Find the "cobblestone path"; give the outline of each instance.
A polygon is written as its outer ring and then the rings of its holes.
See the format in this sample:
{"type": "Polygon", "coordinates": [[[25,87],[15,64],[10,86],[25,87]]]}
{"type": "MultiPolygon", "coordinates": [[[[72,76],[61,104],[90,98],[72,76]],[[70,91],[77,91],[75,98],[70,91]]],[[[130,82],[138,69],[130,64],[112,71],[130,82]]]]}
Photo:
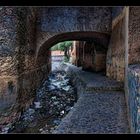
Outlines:
{"type": "MultiPolygon", "coordinates": [[[[74,134],[79,133],[85,133],[85,134],[89,133],[93,134],[96,133],[100,134],[105,133],[115,133],[113,134],[122,133],[129,133],[129,129],[127,117],[127,112],[124,93],[123,91],[114,91],[114,87],[113,90],[103,91],[94,91],[81,94],[77,102],[74,107],[62,121],[60,124],[53,133],[57,134],[61,134],[74,133],[74,134]]],[[[101,82],[102,84],[104,77],[104,75],[101,79],[101,74],[95,84],[93,82],[93,87],[97,87],[95,85],[101,85],[102,88],[101,82]]],[[[83,78],[86,77],[87,72],[85,72],[81,71],[81,76],[79,71],[78,75],[83,78]]],[[[106,82],[112,83],[111,82],[110,80],[106,78],[106,82]]],[[[90,86],[91,88],[91,84],[90,82],[90,86]]],[[[97,74],[96,77],[97,79],[97,74]]]]}

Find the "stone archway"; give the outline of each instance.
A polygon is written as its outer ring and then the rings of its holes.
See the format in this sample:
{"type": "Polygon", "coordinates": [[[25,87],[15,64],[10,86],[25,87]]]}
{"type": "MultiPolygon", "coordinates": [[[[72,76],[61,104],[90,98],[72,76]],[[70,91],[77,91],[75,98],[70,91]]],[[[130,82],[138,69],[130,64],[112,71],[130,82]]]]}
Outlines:
{"type": "Polygon", "coordinates": [[[101,46],[107,50],[110,37],[110,35],[106,33],[96,32],[82,31],[79,31],[75,32],[71,32],[61,33],[57,35],[55,35],[44,42],[44,44],[36,49],[35,59],[36,67],[40,68],[43,67],[44,67],[43,73],[45,73],[45,70],[47,74],[50,70],[50,55],[49,48],[50,48],[54,45],[60,42],[69,40],[73,40],[89,42],[93,42],[97,44],[99,44],[99,46],[101,46]]]}
{"type": "Polygon", "coordinates": [[[60,42],[70,40],[88,41],[90,41],[88,40],[96,42],[102,45],[107,48],[108,46],[109,41],[110,37],[110,34],[106,33],[97,32],[93,31],[76,31],[74,32],[70,32],[62,33],[55,35],[47,40],[41,45],[43,46],[39,46],[36,50],[36,60],[38,56],[43,55],[43,53],[54,45],[60,42]]]}

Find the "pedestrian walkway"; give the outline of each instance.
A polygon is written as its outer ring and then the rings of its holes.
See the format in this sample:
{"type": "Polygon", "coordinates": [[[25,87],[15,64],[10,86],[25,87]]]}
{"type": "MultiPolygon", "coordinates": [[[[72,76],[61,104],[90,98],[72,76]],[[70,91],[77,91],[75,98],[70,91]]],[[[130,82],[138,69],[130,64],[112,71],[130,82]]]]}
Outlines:
{"type": "Polygon", "coordinates": [[[100,74],[95,74],[88,72],[83,71],[79,68],[77,68],[73,66],[69,66],[69,71],[71,71],[71,73],[75,74],[74,76],[78,78],[83,80],[86,84],[86,88],[87,90],[89,86],[91,88],[90,93],[85,90],[85,93],[80,95],[78,100],[74,107],[67,115],[53,133],[57,134],[61,134],[74,133],[74,134],[81,133],[86,133],[84,134],[91,133],[91,134],[98,133],[100,134],[105,133],[129,133],[129,129],[127,117],[127,112],[124,93],[122,89],[123,85],[124,84],[109,79],[106,77],[100,74]],[[109,87],[114,87],[112,88],[107,88],[109,87]]]}

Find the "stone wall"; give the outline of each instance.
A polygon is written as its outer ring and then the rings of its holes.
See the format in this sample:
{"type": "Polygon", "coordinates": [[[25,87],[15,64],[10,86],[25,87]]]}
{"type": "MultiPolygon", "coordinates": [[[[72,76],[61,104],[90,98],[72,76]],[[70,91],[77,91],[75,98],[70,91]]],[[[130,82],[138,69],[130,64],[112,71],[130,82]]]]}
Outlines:
{"type": "Polygon", "coordinates": [[[0,112],[1,116],[6,113],[7,115],[1,118],[0,119],[1,120],[0,125],[8,123],[12,121],[19,115],[15,115],[18,114],[26,108],[31,104],[36,91],[39,86],[44,79],[50,71],[51,67],[51,63],[50,58],[51,54],[49,49],[44,56],[38,56],[38,58],[35,62],[36,42],[36,8],[28,7],[2,7],[0,10],[0,29],[1,27],[0,34],[1,34],[0,39],[0,96],[0,112]]]}
{"type": "Polygon", "coordinates": [[[17,28],[17,48],[18,56],[17,54],[18,65],[17,69],[18,73],[18,86],[17,90],[18,94],[17,101],[17,105],[18,111],[20,111],[26,106],[27,106],[31,103],[30,99],[32,99],[33,95],[34,94],[36,85],[35,80],[37,80],[36,77],[34,70],[35,68],[34,58],[35,50],[35,40],[33,36],[35,33],[35,16],[34,9],[32,8],[22,7],[24,8],[19,7],[17,8],[16,9],[16,14],[18,23],[17,28]],[[29,102],[30,100],[30,103],[29,102]]]}
{"type": "Polygon", "coordinates": [[[71,58],[70,59],[72,60],[70,60],[73,65],[76,65],[76,49],[77,49],[76,45],[76,41],[73,41],[72,48],[70,56],[71,58]]]}
{"type": "Polygon", "coordinates": [[[0,113],[2,113],[1,111],[6,111],[6,107],[7,109],[10,107],[14,104],[15,104],[17,95],[17,74],[18,76],[17,67],[17,50],[16,46],[17,42],[16,43],[17,29],[16,29],[18,22],[17,24],[17,19],[16,15],[15,8],[11,7],[1,7],[0,10],[0,100],[1,100],[0,104],[0,108],[1,108],[0,113]]]}
{"type": "Polygon", "coordinates": [[[48,40],[54,36],[63,33],[75,32],[82,31],[92,31],[110,34],[111,30],[111,8],[109,7],[42,7],[38,9],[37,29],[37,52],[39,51],[40,47],[41,46],[48,40]]]}
{"type": "Polygon", "coordinates": [[[92,71],[94,68],[93,60],[94,56],[93,57],[94,51],[94,46],[93,42],[85,42],[83,52],[83,65],[82,66],[83,70],[88,70],[92,71]]]}
{"type": "Polygon", "coordinates": [[[79,66],[78,67],[83,65],[83,51],[84,43],[86,42],[82,41],[73,41],[73,49],[71,54],[72,60],[72,64],[77,65],[75,66],[79,66]]]}
{"type": "Polygon", "coordinates": [[[20,69],[18,70],[19,74],[18,81],[18,96],[17,100],[19,104],[18,105],[18,110],[22,110],[26,108],[31,104],[37,89],[41,84],[43,81],[46,76],[47,78],[49,71],[50,73],[51,66],[51,62],[50,60],[51,54],[50,50],[47,51],[43,54],[45,55],[39,55],[37,59],[35,59],[36,45],[36,28],[37,12],[37,8],[33,8],[27,7],[29,8],[21,8],[17,9],[17,14],[19,21],[20,24],[18,26],[18,36],[19,46],[18,44],[19,49],[18,51],[19,67],[20,69]],[[20,16],[19,14],[20,12],[20,16]]]}
{"type": "Polygon", "coordinates": [[[136,7],[132,6],[134,7],[129,7],[129,31],[128,46],[129,44],[128,53],[128,64],[129,64],[127,72],[128,78],[127,78],[128,83],[128,87],[127,92],[128,98],[129,112],[130,124],[132,133],[140,133],[140,95],[139,97],[140,91],[140,54],[140,48],[139,44],[140,38],[140,28],[139,24],[140,20],[140,7],[136,7]]]}
{"type": "Polygon", "coordinates": [[[84,51],[84,47],[85,41],[79,41],[78,55],[79,57],[77,61],[78,64],[76,65],[81,66],[83,65],[84,54],[83,56],[84,51]]]}
{"type": "Polygon", "coordinates": [[[107,33],[111,31],[111,20],[110,22],[111,16],[111,8],[107,7],[41,7],[39,13],[40,11],[38,22],[38,29],[41,31],[57,33],[61,32],[80,31],[92,31],[107,32],[107,33]]]}
{"type": "Polygon", "coordinates": [[[136,64],[138,65],[130,65],[128,69],[128,88],[129,86],[128,92],[129,90],[128,95],[129,98],[128,99],[129,106],[130,116],[132,131],[134,133],[140,133],[140,64],[136,64]]]}
{"type": "Polygon", "coordinates": [[[124,26],[125,28],[124,14],[124,10],[121,10],[119,15],[112,21],[112,32],[110,41],[107,53],[107,58],[106,62],[107,68],[106,66],[107,76],[109,77],[117,80],[118,81],[124,81],[125,62],[125,48],[124,43],[125,35],[125,31],[123,30],[125,30],[124,26]]]}
{"type": "Polygon", "coordinates": [[[133,64],[140,63],[140,44],[139,46],[140,38],[140,23],[139,25],[140,21],[140,8],[139,6],[137,7],[130,7],[129,10],[130,8],[129,13],[129,64],[133,64]]]}
{"type": "Polygon", "coordinates": [[[101,71],[105,71],[106,67],[106,57],[107,47],[103,46],[100,45],[92,41],[91,42],[87,41],[86,41],[83,47],[83,62],[82,66],[83,70],[87,70],[97,72],[101,71]]]}
{"type": "Polygon", "coordinates": [[[73,54],[72,56],[73,64],[79,67],[80,66],[81,66],[83,70],[96,71],[96,72],[99,71],[105,71],[106,67],[106,57],[107,47],[102,46],[91,41],[92,42],[86,41],[75,41],[73,47],[74,47],[73,50],[72,54],[73,54]]]}

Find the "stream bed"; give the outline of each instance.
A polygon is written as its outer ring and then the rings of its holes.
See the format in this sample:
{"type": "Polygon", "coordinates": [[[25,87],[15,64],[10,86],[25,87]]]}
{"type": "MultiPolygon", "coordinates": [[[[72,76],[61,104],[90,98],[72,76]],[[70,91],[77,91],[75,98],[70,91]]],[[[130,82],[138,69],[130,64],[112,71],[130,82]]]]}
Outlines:
{"type": "Polygon", "coordinates": [[[1,133],[39,133],[44,134],[42,133],[48,134],[46,133],[51,134],[60,123],[61,121],[69,111],[73,108],[74,104],[77,100],[77,96],[76,91],[72,85],[71,83],[70,76],[69,78],[65,71],[61,70],[54,70],[56,71],[52,71],[48,77],[48,79],[44,81],[42,87],[38,89],[33,103],[30,107],[23,112],[19,120],[17,121],[13,124],[4,128],[1,133]]]}

